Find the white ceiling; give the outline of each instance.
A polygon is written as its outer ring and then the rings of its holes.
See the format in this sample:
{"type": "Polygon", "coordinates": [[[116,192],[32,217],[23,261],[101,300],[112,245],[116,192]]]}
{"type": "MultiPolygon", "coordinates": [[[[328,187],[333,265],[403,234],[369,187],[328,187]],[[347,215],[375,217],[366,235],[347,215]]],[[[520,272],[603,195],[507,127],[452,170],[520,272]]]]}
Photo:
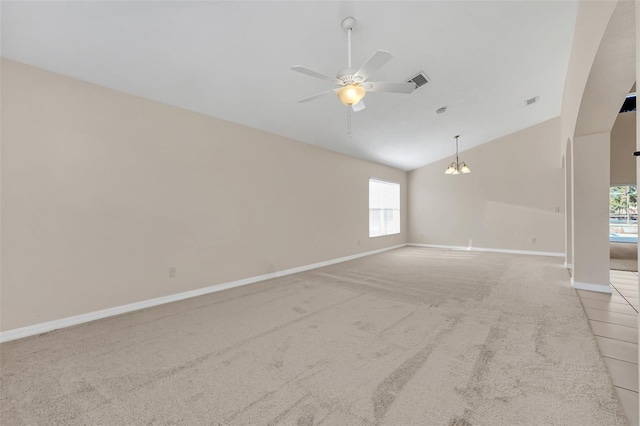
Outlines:
{"type": "Polygon", "coordinates": [[[263,1],[188,2],[184,1],[100,2],[2,2],[2,56],[128,93],[238,123],[405,170],[409,170],[454,154],[454,135],[459,134],[461,151],[559,115],[577,8],[577,1],[357,1],[353,2],[263,1]],[[370,81],[403,81],[423,70],[432,81],[409,95],[370,92],[364,99],[367,109],[352,115],[352,136],[347,135],[347,111],[333,95],[300,105],[296,99],[335,87],[330,83],[290,71],[292,65],[303,65],[331,76],[346,67],[346,34],[340,24],[346,16],[354,16],[358,22],[352,34],[354,67],[364,62],[376,49],[389,50],[395,57],[372,77],[370,81]],[[539,102],[527,107],[524,100],[539,95],[539,102]],[[447,113],[438,116],[436,108],[447,106],[447,113]]]}

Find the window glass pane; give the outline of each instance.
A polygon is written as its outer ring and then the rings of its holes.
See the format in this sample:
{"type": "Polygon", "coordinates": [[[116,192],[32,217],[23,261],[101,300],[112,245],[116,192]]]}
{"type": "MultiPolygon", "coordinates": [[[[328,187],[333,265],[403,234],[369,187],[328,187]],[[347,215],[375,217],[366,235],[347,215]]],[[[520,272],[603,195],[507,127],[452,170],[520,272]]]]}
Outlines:
{"type": "Polygon", "coordinates": [[[396,183],[370,179],[369,184],[369,218],[370,228],[369,233],[370,237],[396,234],[400,233],[400,185],[396,183]]]}
{"type": "Polygon", "coordinates": [[[638,226],[637,222],[638,216],[637,189],[636,185],[629,185],[627,186],[614,186],[610,187],[610,223],[609,227],[610,231],[610,242],[619,242],[638,243],[638,226]]]}

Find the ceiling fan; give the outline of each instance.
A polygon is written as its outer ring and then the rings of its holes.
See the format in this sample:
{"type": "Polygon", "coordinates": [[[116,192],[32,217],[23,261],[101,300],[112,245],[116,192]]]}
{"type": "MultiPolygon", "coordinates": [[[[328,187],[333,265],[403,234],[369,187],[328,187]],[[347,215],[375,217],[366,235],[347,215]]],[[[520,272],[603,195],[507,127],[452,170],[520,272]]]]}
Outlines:
{"type": "Polygon", "coordinates": [[[355,112],[366,108],[362,100],[367,92],[385,92],[410,94],[417,86],[412,82],[367,82],[368,78],[391,59],[392,55],[388,51],[378,50],[358,69],[352,68],[351,59],[351,33],[356,22],[355,18],[348,17],[342,21],[342,28],[347,31],[347,55],[348,63],[347,68],[340,71],[335,78],[315,71],[300,65],[292,67],[292,70],[321,79],[333,82],[340,87],[300,99],[299,103],[307,102],[331,93],[336,93],[339,99],[344,105],[351,106],[355,112]]]}

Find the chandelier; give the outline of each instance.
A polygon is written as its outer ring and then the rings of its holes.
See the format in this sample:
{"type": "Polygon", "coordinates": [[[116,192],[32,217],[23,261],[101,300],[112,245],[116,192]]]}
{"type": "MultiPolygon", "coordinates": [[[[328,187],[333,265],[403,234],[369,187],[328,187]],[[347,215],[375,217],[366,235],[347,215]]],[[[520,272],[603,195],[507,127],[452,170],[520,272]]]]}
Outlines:
{"type": "Polygon", "coordinates": [[[445,169],[445,174],[452,175],[456,175],[461,173],[464,174],[471,172],[468,166],[463,162],[459,162],[458,151],[458,141],[459,135],[455,135],[456,150],[455,161],[449,164],[446,170],[445,169]]]}

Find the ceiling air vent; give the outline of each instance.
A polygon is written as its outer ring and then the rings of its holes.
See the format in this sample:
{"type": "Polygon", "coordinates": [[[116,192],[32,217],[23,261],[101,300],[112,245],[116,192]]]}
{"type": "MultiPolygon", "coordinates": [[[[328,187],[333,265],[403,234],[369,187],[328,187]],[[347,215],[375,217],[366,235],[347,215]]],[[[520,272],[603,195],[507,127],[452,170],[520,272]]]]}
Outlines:
{"type": "Polygon", "coordinates": [[[430,81],[426,75],[425,76],[424,72],[420,72],[420,73],[409,79],[405,82],[411,83],[411,82],[415,84],[416,85],[416,89],[426,84],[430,81]]]}

